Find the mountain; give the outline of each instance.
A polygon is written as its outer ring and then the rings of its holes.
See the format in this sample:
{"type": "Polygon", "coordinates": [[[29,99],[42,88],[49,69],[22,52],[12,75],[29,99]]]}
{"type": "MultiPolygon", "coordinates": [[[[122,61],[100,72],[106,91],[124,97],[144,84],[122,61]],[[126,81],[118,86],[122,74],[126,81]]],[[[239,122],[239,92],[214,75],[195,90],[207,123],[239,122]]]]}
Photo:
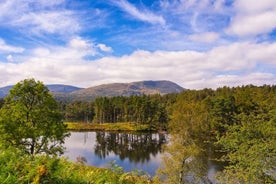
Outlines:
{"type": "Polygon", "coordinates": [[[80,90],[75,91],[69,94],[63,95],[57,95],[57,98],[61,100],[67,99],[74,100],[92,100],[96,98],[96,97],[103,96],[111,97],[116,96],[126,96],[141,95],[146,94],[144,95],[160,94],[162,95],[172,93],[178,93],[184,90],[182,87],[170,81],[139,81],[141,82],[123,83],[119,83],[105,84],[80,90]]]}
{"type": "MultiPolygon", "coordinates": [[[[84,89],[82,88],[77,87],[73,86],[60,84],[53,84],[49,85],[46,85],[50,91],[51,93],[56,94],[66,94],[79,90],[84,89]]],[[[9,86],[8,86],[0,88],[0,98],[2,98],[8,95],[11,88],[12,90],[13,86],[13,85],[9,86]]]]}
{"type": "Polygon", "coordinates": [[[13,86],[8,86],[0,88],[0,98],[4,98],[5,96],[9,94],[10,88],[11,90],[13,86]]]}
{"type": "Polygon", "coordinates": [[[73,92],[79,90],[84,89],[82,88],[77,87],[68,85],[56,84],[49,84],[51,85],[46,85],[50,91],[51,92],[55,94],[56,93],[65,93],[65,94],[73,92]]]}
{"type": "MultiPolygon", "coordinates": [[[[85,101],[90,101],[98,97],[103,96],[109,97],[118,96],[124,96],[141,95],[146,94],[144,95],[160,94],[162,95],[172,93],[179,93],[185,89],[175,83],[168,81],[162,80],[164,81],[144,81],[128,83],[119,83],[105,84],[93,87],[85,88],[80,88],[73,86],[58,84],[50,85],[46,85],[57,100],[62,101],[72,101],[76,100],[85,101]]],[[[5,97],[9,92],[9,90],[14,86],[8,86],[6,87],[0,88],[0,98],[5,97]]]]}

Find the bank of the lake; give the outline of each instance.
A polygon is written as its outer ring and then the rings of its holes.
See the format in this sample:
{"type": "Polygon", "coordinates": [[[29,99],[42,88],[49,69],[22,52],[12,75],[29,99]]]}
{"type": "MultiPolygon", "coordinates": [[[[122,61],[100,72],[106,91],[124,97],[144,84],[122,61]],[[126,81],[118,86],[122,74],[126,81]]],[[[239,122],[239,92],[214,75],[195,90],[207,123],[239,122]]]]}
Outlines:
{"type": "Polygon", "coordinates": [[[130,172],[127,173],[122,171],[120,168],[115,165],[111,169],[99,168],[82,164],[81,158],[78,163],[74,163],[67,160],[62,157],[39,156],[35,156],[23,154],[17,149],[12,150],[0,150],[0,179],[1,183],[68,183],[72,184],[91,183],[108,183],[121,184],[119,183],[134,184],[138,183],[142,184],[147,183],[149,184],[160,183],[157,179],[152,180],[145,176],[140,176],[134,173],[130,172]]]}
{"type": "Polygon", "coordinates": [[[67,129],[71,131],[115,131],[134,132],[140,132],[157,131],[157,128],[154,127],[149,125],[150,124],[143,124],[131,122],[125,123],[100,123],[102,124],[96,123],[92,123],[74,122],[65,122],[66,126],[67,124],[67,129]]]}

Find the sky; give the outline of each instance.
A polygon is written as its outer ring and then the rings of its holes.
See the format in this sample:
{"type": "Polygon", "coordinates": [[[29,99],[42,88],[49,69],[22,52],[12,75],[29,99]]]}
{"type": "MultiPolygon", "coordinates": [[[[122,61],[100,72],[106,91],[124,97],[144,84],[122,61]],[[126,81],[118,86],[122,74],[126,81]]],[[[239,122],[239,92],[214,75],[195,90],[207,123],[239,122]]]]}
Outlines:
{"type": "Polygon", "coordinates": [[[45,84],[64,84],[82,87],[89,87],[102,84],[140,81],[145,80],[169,80],[189,89],[216,88],[224,86],[238,86],[251,84],[259,86],[264,84],[271,85],[276,84],[276,0],[263,0],[259,1],[245,0],[91,0],[0,0],[0,87],[14,84],[26,78],[34,78],[41,81],[45,84]]]}

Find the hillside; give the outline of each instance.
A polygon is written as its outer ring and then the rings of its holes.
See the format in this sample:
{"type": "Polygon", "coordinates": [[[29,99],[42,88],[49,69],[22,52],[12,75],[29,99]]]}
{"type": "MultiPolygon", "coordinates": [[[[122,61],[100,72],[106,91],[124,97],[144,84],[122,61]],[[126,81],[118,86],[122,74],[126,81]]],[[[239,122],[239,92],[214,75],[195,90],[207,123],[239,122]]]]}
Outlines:
{"type": "Polygon", "coordinates": [[[0,98],[4,98],[7,94],[8,96],[8,94],[10,90],[10,88],[11,90],[13,86],[8,86],[0,88],[0,98]]]}
{"type": "Polygon", "coordinates": [[[49,84],[51,85],[46,85],[51,92],[55,94],[56,93],[60,93],[64,94],[65,92],[65,94],[73,92],[79,90],[84,89],[82,88],[81,88],[73,86],[68,85],[56,84],[49,84]]]}
{"type": "MultiPolygon", "coordinates": [[[[109,97],[118,96],[124,96],[141,95],[146,94],[144,95],[160,94],[162,95],[172,93],[178,93],[184,90],[182,87],[170,81],[139,81],[141,82],[123,83],[119,83],[105,84],[93,87],[86,88],[84,89],[73,86],[63,85],[47,85],[47,86],[56,99],[62,101],[72,101],[76,100],[85,101],[90,101],[100,96],[105,96],[109,97]]],[[[8,86],[6,87],[0,88],[0,98],[5,97],[13,86],[8,86]]]]}
{"type": "Polygon", "coordinates": [[[106,84],[88,88],[76,91],[71,94],[81,95],[84,94],[88,95],[103,96],[129,96],[133,95],[152,94],[160,94],[177,93],[182,92],[183,88],[176,84],[172,82],[168,81],[140,81],[142,82],[122,83],[118,83],[106,84]]]}
{"type": "MultiPolygon", "coordinates": [[[[65,94],[73,92],[77,90],[80,90],[84,88],[81,88],[73,86],[60,84],[49,84],[51,85],[46,85],[52,94],[53,92],[54,96],[56,94],[65,94]]],[[[9,86],[8,86],[0,88],[0,98],[4,98],[5,96],[9,94],[10,89],[12,89],[13,85],[9,86]]]]}
{"type": "Polygon", "coordinates": [[[168,81],[139,81],[141,82],[123,83],[119,83],[105,84],[80,90],[75,91],[69,94],[63,95],[56,95],[57,99],[64,101],[81,100],[86,100],[84,101],[96,99],[96,97],[103,96],[111,97],[116,96],[126,96],[141,95],[146,94],[144,95],[160,94],[162,95],[172,93],[178,93],[184,90],[182,87],[172,82],[168,81]]]}

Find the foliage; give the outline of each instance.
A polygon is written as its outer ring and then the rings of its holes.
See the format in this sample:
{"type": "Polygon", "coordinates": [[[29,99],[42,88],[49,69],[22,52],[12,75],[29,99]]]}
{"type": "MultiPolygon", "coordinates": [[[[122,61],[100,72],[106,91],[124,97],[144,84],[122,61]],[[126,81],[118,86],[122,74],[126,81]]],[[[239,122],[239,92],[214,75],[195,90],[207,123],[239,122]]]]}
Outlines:
{"type": "Polygon", "coordinates": [[[208,179],[204,176],[205,170],[204,165],[200,159],[204,149],[200,143],[207,137],[209,132],[209,128],[207,122],[207,111],[205,105],[202,100],[205,95],[200,92],[192,91],[187,91],[179,96],[174,106],[174,110],[172,115],[172,119],[169,125],[170,129],[171,136],[170,141],[172,143],[165,148],[167,155],[163,159],[164,167],[159,170],[159,174],[161,175],[161,178],[165,178],[165,183],[198,183],[208,181],[208,179]]]}
{"type": "Polygon", "coordinates": [[[209,154],[204,145],[208,142],[215,145],[217,150],[221,151],[225,155],[220,159],[229,165],[217,175],[217,183],[275,183],[276,163],[276,134],[276,86],[269,86],[265,85],[260,87],[250,85],[233,88],[223,87],[216,90],[206,89],[195,91],[185,91],[179,94],[173,109],[171,119],[169,123],[171,138],[171,144],[165,148],[167,155],[164,159],[164,168],[161,169],[160,173],[167,183],[209,182],[205,174],[203,165],[199,158],[201,154],[209,154]]]}
{"type": "Polygon", "coordinates": [[[59,102],[59,107],[63,113],[64,120],[70,122],[74,122],[97,123],[101,124],[106,123],[122,123],[133,122],[136,124],[146,124],[150,126],[150,129],[160,128],[161,129],[165,129],[168,121],[168,110],[174,102],[173,99],[176,95],[168,95],[164,96],[156,95],[150,96],[142,95],[144,96],[116,97],[100,97],[96,98],[93,102],[84,102],[78,101],[67,103],[59,102]]]}
{"type": "Polygon", "coordinates": [[[0,111],[0,140],[3,146],[7,147],[11,146],[20,148],[29,154],[37,154],[41,153],[52,154],[57,154],[62,153],[63,149],[62,144],[64,142],[64,138],[68,135],[66,132],[66,127],[61,120],[62,117],[58,110],[56,102],[50,94],[48,89],[41,82],[37,82],[33,79],[27,79],[18,83],[10,90],[10,94],[5,98],[5,102],[0,111]]]}
{"type": "Polygon", "coordinates": [[[138,176],[132,173],[117,172],[107,169],[97,168],[69,162],[65,159],[61,158],[45,156],[33,156],[27,155],[16,149],[9,149],[4,151],[0,151],[0,179],[1,183],[5,184],[20,183],[31,183],[35,184],[42,183],[61,183],[72,184],[93,183],[97,183],[102,184],[106,183],[123,184],[134,184],[138,183],[142,184],[147,183],[158,183],[158,181],[155,182],[150,180],[147,176],[138,176]]]}
{"type": "Polygon", "coordinates": [[[276,114],[275,111],[272,115],[268,114],[267,116],[271,116],[269,121],[264,120],[263,118],[259,119],[257,117],[245,119],[241,125],[235,125],[230,127],[226,135],[221,138],[218,143],[223,146],[224,150],[228,153],[223,159],[226,161],[229,161],[229,166],[225,168],[224,172],[217,175],[219,179],[223,184],[224,182],[231,183],[274,183],[276,180],[276,173],[275,175],[276,167],[276,114]]]}

